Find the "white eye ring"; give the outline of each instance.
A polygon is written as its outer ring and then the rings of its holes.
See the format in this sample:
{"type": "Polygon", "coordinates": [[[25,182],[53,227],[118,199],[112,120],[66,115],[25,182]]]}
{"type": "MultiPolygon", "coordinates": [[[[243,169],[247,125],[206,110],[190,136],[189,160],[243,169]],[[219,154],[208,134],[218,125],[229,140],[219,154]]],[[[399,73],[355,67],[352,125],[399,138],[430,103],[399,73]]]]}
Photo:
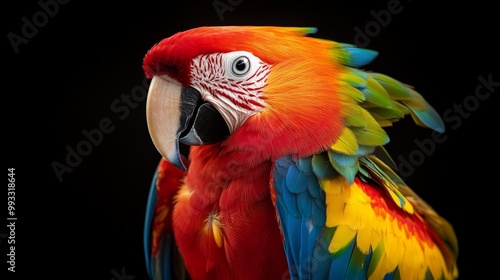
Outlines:
{"type": "Polygon", "coordinates": [[[246,74],[250,71],[251,67],[250,60],[247,56],[240,56],[233,60],[231,68],[232,73],[237,76],[242,76],[246,74]]]}

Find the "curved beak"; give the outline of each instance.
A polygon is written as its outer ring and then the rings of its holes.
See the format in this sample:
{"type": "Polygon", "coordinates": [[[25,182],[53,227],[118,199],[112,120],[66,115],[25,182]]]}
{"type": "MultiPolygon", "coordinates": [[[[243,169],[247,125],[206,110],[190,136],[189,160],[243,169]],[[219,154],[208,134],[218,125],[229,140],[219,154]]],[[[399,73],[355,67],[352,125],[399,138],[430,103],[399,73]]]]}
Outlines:
{"type": "Polygon", "coordinates": [[[227,125],[220,113],[208,102],[203,102],[201,94],[195,89],[191,87],[184,87],[177,82],[167,77],[161,76],[155,76],[152,79],[149,89],[146,106],[146,116],[149,133],[154,144],[160,154],[176,166],[187,171],[186,164],[188,161],[189,145],[201,145],[215,143],[226,139],[230,133],[227,125]]]}

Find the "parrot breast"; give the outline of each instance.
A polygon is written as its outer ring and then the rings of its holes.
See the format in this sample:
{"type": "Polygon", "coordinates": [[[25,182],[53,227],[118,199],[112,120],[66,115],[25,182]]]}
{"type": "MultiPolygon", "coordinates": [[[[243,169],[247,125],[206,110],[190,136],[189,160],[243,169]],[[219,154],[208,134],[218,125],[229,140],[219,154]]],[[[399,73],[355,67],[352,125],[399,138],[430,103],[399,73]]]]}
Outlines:
{"type": "Polygon", "coordinates": [[[191,277],[195,279],[280,279],[289,273],[280,232],[277,222],[275,209],[271,201],[269,189],[270,163],[263,163],[250,167],[236,163],[232,158],[241,156],[234,153],[222,154],[217,144],[191,148],[191,157],[196,160],[191,161],[189,168],[198,172],[188,172],[185,183],[177,194],[175,207],[173,211],[173,228],[177,243],[191,277]]]}

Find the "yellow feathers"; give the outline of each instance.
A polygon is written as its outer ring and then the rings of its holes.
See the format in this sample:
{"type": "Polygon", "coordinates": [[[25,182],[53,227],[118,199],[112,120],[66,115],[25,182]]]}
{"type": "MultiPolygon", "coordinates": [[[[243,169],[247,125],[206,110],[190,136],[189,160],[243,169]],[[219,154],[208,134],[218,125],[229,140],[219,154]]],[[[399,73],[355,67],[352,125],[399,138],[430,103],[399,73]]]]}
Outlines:
{"type": "Polygon", "coordinates": [[[223,240],[222,225],[220,221],[220,219],[217,213],[210,213],[206,220],[205,221],[206,223],[204,228],[206,234],[212,234],[213,237],[215,242],[220,249],[223,245],[223,240]]]}
{"type": "Polygon", "coordinates": [[[345,127],[343,130],[341,135],[338,139],[331,147],[331,149],[337,152],[348,155],[354,155],[358,150],[358,143],[357,143],[355,134],[349,128],[345,127]]]}
{"type": "Polygon", "coordinates": [[[391,200],[385,201],[384,196],[357,180],[350,186],[342,176],[324,179],[321,183],[321,187],[326,191],[327,215],[326,227],[335,228],[328,250],[333,254],[342,254],[344,249],[354,241],[357,249],[365,255],[372,254],[368,270],[370,279],[383,279],[385,275],[394,272],[397,267],[400,279],[426,279],[426,273],[430,272],[434,279],[451,279],[455,271],[442,269],[448,266],[439,247],[434,244],[429,234],[419,222],[418,218],[412,219],[400,214],[390,206],[391,200]]]}

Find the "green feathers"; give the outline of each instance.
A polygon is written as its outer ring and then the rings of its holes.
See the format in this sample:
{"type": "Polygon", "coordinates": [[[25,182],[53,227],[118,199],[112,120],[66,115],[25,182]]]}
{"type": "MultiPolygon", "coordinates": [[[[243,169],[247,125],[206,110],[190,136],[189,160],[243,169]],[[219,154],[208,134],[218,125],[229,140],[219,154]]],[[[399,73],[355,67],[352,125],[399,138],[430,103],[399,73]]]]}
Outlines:
{"type": "Polygon", "coordinates": [[[336,57],[346,66],[339,76],[338,91],[341,96],[342,113],[345,127],[340,136],[328,151],[328,156],[335,170],[344,176],[349,183],[353,182],[355,176],[359,170],[358,158],[371,154],[376,147],[383,146],[389,142],[389,137],[384,128],[405,117],[409,114],[418,126],[430,128],[439,132],[444,132],[444,123],[439,115],[425,100],[421,95],[409,86],[400,82],[393,78],[383,74],[364,71],[353,67],[358,67],[368,63],[376,57],[376,52],[357,48],[351,45],[339,44],[335,50],[337,51],[336,57]]]}
{"type": "MultiPolygon", "coordinates": [[[[444,124],[441,118],[431,105],[429,105],[421,95],[410,87],[388,76],[378,73],[371,73],[370,76],[387,92],[391,99],[392,99],[399,104],[396,104],[405,115],[409,113],[417,124],[421,126],[430,128],[438,132],[444,132],[445,128],[444,124]]],[[[381,116],[385,118],[389,116],[381,116]]]]}

